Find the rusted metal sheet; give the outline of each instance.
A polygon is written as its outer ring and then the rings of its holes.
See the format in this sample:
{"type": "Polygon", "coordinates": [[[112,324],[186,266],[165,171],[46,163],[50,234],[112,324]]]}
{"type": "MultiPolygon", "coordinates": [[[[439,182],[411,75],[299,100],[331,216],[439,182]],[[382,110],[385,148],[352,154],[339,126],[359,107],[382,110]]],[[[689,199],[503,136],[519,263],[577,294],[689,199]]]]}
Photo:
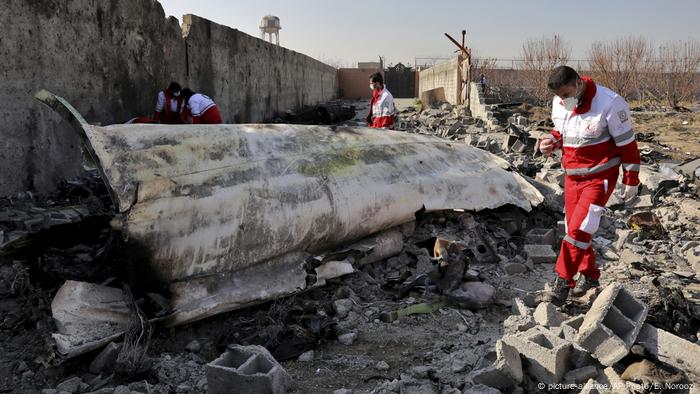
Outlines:
{"type": "Polygon", "coordinates": [[[101,171],[120,213],[121,227],[132,249],[139,250],[147,276],[169,286],[175,311],[169,324],[180,324],[314,286],[316,268],[304,263],[312,256],[413,220],[417,211],[455,209],[480,210],[510,204],[529,210],[543,199],[537,190],[517,174],[507,171],[508,163],[494,155],[466,145],[429,136],[359,127],[333,127],[274,124],[198,125],[115,125],[103,127],[88,125],[66,101],[43,90],[36,97],[66,116],[76,127],[101,171]]]}

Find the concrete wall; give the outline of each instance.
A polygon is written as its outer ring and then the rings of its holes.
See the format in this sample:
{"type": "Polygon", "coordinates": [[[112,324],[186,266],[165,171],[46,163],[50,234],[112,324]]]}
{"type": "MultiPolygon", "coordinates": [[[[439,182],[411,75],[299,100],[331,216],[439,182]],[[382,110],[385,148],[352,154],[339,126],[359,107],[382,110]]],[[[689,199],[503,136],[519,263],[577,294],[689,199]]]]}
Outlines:
{"type": "Polygon", "coordinates": [[[303,55],[268,43],[230,28],[195,17],[190,18],[190,32],[186,41],[176,18],[167,18],[160,4],[155,0],[107,1],[83,0],[59,1],[41,0],[7,0],[0,9],[0,19],[5,22],[0,44],[0,110],[0,196],[11,195],[24,190],[51,191],[61,179],[74,176],[80,172],[81,155],[78,138],[53,112],[32,99],[34,93],[43,87],[66,98],[91,122],[105,124],[120,123],[138,115],[152,116],[157,92],[174,79],[210,96],[220,105],[224,122],[256,122],[271,117],[275,112],[334,98],[338,94],[336,69],[303,55]]]}
{"type": "Polygon", "coordinates": [[[340,97],[351,99],[368,99],[372,97],[372,92],[369,88],[369,77],[376,72],[381,72],[383,76],[384,74],[383,70],[376,68],[342,68],[338,70],[338,81],[340,97]]]}
{"type": "Polygon", "coordinates": [[[188,84],[194,91],[201,91],[210,96],[219,106],[225,123],[261,122],[274,116],[276,112],[328,100],[337,97],[338,86],[336,69],[309,57],[230,28],[193,15],[185,15],[183,22],[183,30],[187,32],[188,84]]]}
{"type": "Polygon", "coordinates": [[[31,99],[37,90],[45,88],[65,97],[91,122],[111,123],[124,122],[134,115],[152,113],[155,92],[171,79],[185,74],[184,41],[176,39],[181,34],[177,19],[166,19],[160,4],[150,0],[136,0],[129,2],[77,0],[63,2],[8,0],[0,8],[0,20],[5,21],[0,42],[0,120],[0,196],[30,189],[45,191],[52,189],[60,179],[76,175],[80,168],[81,157],[78,138],[51,110],[31,99]]]}
{"type": "Polygon", "coordinates": [[[480,83],[474,82],[470,82],[469,86],[470,90],[468,105],[472,116],[483,121],[489,129],[496,129],[499,125],[498,120],[495,118],[494,113],[490,105],[487,104],[483,92],[483,90],[480,83]]]}
{"type": "Polygon", "coordinates": [[[457,104],[461,103],[461,94],[460,65],[461,61],[459,57],[437,64],[431,68],[420,71],[419,76],[419,92],[422,93],[436,88],[443,87],[445,91],[445,96],[447,101],[452,104],[457,104]]]}

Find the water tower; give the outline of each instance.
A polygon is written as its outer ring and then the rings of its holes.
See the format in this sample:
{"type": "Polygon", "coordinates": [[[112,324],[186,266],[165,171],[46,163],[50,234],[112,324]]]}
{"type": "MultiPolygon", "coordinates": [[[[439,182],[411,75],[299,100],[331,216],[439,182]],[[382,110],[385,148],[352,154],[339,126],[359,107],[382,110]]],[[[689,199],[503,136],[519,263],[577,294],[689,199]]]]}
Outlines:
{"type": "Polygon", "coordinates": [[[260,25],[261,37],[264,41],[266,32],[269,38],[269,41],[272,42],[272,36],[274,33],[276,40],[276,44],[279,45],[279,30],[281,30],[281,26],[279,17],[271,15],[265,15],[261,20],[260,25]]]}

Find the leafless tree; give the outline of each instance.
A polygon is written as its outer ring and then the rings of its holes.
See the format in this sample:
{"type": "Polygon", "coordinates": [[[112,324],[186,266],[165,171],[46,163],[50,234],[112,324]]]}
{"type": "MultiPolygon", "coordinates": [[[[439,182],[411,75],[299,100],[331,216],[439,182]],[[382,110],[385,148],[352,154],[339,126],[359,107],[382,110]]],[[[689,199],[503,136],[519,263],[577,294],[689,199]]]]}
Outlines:
{"type": "Polygon", "coordinates": [[[645,67],[645,62],[649,60],[649,55],[652,51],[652,47],[644,37],[627,37],[605,42],[594,42],[589,52],[590,71],[596,81],[612,89],[624,97],[630,99],[640,88],[641,73],[645,67]]]}
{"type": "Polygon", "coordinates": [[[660,81],[663,74],[663,65],[654,46],[651,42],[645,57],[641,63],[636,81],[636,90],[638,94],[638,99],[643,103],[660,105],[663,99],[662,90],[660,81]]]}
{"type": "Polygon", "coordinates": [[[539,104],[545,104],[551,99],[551,94],[547,87],[547,82],[551,70],[558,66],[567,64],[570,57],[571,49],[569,44],[565,42],[558,36],[554,34],[553,38],[545,37],[538,39],[530,39],[523,44],[521,54],[522,58],[521,69],[526,86],[525,87],[531,94],[534,100],[539,104]]]}
{"type": "Polygon", "coordinates": [[[665,100],[669,106],[674,107],[678,106],[681,102],[695,99],[698,93],[699,83],[697,74],[700,66],[700,42],[696,39],[689,39],[685,41],[670,42],[660,46],[658,52],[659,68],[661,71],[660,77],[657,79],[660,86],[657,88],[660,94],[665,100]]]}
{"type": "Polygon", "coordinates": [[[471,61],[472,67],[472,80],[477,81],[482,72],[490,82],[493,72],[496,66],[497,62],[496,58],[481,57],[477,57],[473,56],[471,61]]]}

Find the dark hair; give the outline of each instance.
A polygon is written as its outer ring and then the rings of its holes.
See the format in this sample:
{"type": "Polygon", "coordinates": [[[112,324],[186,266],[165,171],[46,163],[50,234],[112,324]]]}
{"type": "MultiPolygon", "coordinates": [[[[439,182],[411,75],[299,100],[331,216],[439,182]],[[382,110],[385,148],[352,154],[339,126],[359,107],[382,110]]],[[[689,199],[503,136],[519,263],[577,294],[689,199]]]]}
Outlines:
{"type": "Polygon", "coordinates": [[[378,72],[374,73],[370,76],[370,81],[373,83],[377,82],[383,85],[383,76],[378,72]]]}
{"type": "Polygon", "coordinates": [[[563,86],[573,84],[580,78],[577,72],[573,68],[566,66],[560,66],[551,71],[548,81],[548,88],[553,91],[557,90],[563,86]]]}
{"type": "Polygon", "coordinates": [[[185,88],[181,90],[181,96],[184,97],[185,100],[188,100],[194,93],[193,91],[188,88],[185,88]]]}
{"type": "Polygon", "coordinates": [[[173,82],[170,83],[167,89],[168,91],[172,93],[177,92],[182,90],[181,85],[178,83],[173,81],[173,82]]]}

